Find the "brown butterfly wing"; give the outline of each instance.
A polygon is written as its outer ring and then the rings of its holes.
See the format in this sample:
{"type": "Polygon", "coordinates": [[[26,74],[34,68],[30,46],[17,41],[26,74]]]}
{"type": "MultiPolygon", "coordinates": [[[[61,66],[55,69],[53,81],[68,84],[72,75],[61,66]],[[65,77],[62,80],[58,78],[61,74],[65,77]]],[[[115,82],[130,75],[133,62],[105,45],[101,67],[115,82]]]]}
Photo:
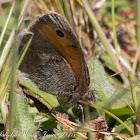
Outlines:
{"type": "MultiPolygon", "coordinates": [[[[20,67],[20,71],[26,73],[32,81],[36,83],[39,88],[44,91],[50,93],[59,97],[72,96],[80,96],[84,95],[88,88],[89,84],[89,75],[86,63],[79,43],[77,38],[71,28],[69,24],[63,17],[55,13],[49,12],[44,15],[38,18],[34,24],[29,27],[28,31],[34,33],[33,39],[30,46],[20,67]],[[58,34],[59,31],[62,34],[58,34]]],[[[22,50],[23,42],[27,42],[27,35],[25,35],[22,42],[19,50],[22,50]]]]}
{"type": "MultiPolygon", "coordinates": [[[[28,78],[32,80],[38,87],[40,89],[44,91],[60,97],[68,94],[69,93],[74,93],[75,90],[77,86],[77,84],[75,76],[72,70],[69,65],[61,55],[55,48],[55,47],[46,40],[39,35],[38,34],[34,34],[34,36],[29,48],[20,66],[19,70],[24,73],[28,74],[28,78]]],[[[25,35],[23,38],[23,39],[25,43],[28,39],[25,35]]],[[[23,46],[20,46],[20,50],[22,47],[23,46]]]]}

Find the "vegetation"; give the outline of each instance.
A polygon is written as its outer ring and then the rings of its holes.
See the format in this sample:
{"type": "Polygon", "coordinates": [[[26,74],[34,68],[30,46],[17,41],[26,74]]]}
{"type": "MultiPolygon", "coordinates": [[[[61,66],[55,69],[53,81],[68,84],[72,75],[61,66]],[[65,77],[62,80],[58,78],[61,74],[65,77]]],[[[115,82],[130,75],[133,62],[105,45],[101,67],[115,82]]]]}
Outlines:
{"type": "Polygon", "coordinates": [[[93,0],[33,0],[2,0],[0,3],[0,139],[4,139],[4,138],[12,140],[16,138],[21,140],[54,139],[107,139],[105,140],[122,139],[135,140],[139,139],[140,127],[140,99],[139,95],[140,91],[140,57],[140,23],[139,0],[93,0]],[[44,13],[48,11],[54,11],[61,14],[63,16],[68,20],[76,34],[82,47],[87,62],[90,75],[90,88],[95,91],[96,102],[92,103],[83,101],[79,101],[83,107],[74,107],[70,105],[65,105],[55,97],[38,89],[36,85],[30,81],[22,81],[17,79],[17,70],[24,57],[32,39],[31,36],[22,55],[19,59],[18,52],[18,46],[17,35],[29,26],[28,25],[34,21],[37,15],[44,13]]]}

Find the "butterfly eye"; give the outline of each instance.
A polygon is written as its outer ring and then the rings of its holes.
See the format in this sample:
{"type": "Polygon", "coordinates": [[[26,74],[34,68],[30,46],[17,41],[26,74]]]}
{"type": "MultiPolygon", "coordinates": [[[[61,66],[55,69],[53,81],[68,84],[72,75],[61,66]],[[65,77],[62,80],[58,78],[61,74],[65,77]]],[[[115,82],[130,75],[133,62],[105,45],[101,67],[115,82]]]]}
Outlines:
{"type": "Polygon", "coordinates": [[[56,30],[57,35],[60,37],[64,37],[64,33],[61,31],[60,30],[56,30]]]}

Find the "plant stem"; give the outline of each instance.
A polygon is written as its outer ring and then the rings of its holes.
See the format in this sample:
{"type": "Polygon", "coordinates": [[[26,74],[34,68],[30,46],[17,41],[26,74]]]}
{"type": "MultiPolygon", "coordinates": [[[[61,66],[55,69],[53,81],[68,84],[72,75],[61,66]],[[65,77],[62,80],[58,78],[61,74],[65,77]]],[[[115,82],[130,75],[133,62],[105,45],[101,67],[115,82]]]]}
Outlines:
{"type": "Polygon", "coordinates": [[[136,23],[137,27],[136,25],[137,38],[137,46],[139,46],[140,44],[140,0],[136,0],[136,23]]]}
{"type": "MultiPolygon", "coordinates": [[[[84,108],[85,120],[87,123],[90,119],[90,115],[89,106],[88,105],[84,105],[84,108]]],[[[91,140],[93,139],[92,136],[91,132],[88,132],[88,139],[91,140]]]]}
{"type": "MultiPolygon", "coordinates": [[[[15,100],[16,91],[15,93],[16,82],[16,58],[15,47],[12,47],[12,54],[13,52],[12,56],[12,60],[11,73],[11,86],[10,99],[9,114],[9,135],[12,135],[13,134],[14,126],[14,122],[15,116],[14,117],[15,110],[14,112],[15,108],[15,103],[16,105],[15,100]]],[[[11,136],[9,136],[9,140],[13,140],[14,138],[11,136]]],[[[14,46],[16,46],[16,44],[14,41],[14,46]]]]}
{"type": "Polygon", "coordinates": [[[14,139],[13,135],[14,131],[15,115],[16,102],[16,93],[15,91],[17,78],[16,77],[16,72],[17,68],[16,70],[17,60],[17,53],[18,47],[17,49],[18,43],[17,45],[16,35],[19,31],[19,27],[17,30],[17,28],[19,17],[20,12],[21,0],[14,0],[15,4],[15,9],[13,14],[14,16],[15,22],[14,27],[13,27],[15,31],[14,32],[14,38],[13,43],[11,49],[11,53],[12,57],[11,62],[11,74],[10,72],[11,76],[10,78],[11,82],[10,80],[11,87],[10,96],[9,114],[9,138],[7,139],[12,140],[14,139]]]}
{"type": "Polygon", "coordinates": [[[136,119],[136,133],[134,134],[139,135],[140,133],[140,128],[139,130],[140,122],[140,95],[139,97],[139,105],[137,110],[136,119]]]}
{"type": "Polygon", "coordinates": [[[129,73],[129,77],[131,90],[132,97],[134,105],[135,115],[137,112],[137,107],[136,94],[134,85],[132,73],[130,71],[129,73]]]}
{"type": "Polygon", "coordinates": [[[114,44],[116,52],[117,58],[119,58],[118,46],[117,39],[116,31],[115,24],[115,14],[114,10],[115,10],[114,4],[114,0],[112,0],[112,22],[113,32],[114,44]]]}
{"type": "Polygon", "coordinates": [[[47,6],[43,0],[39,0],[40,3],[45,11],[48,11],[48,7],[47,6]]]}
{"type": "Polygon", "coordinates": [[[13,10],[15,6],[15,1],[14,1],[11,8],[6,22],[2,32],[0,36],[0,48],[3,40],[3,38],[5,33],[10,20],[10,18],[12,14],[13,10]]]}

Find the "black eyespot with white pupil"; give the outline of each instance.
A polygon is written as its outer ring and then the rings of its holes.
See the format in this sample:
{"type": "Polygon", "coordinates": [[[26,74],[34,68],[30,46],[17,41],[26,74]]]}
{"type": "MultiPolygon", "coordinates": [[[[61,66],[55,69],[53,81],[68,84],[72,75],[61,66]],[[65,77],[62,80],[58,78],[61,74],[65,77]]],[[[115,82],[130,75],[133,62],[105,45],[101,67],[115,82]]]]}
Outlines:
{"type": "Polygon", "coordinates": [[[60,30],[56,30],[57,35],[60,37],[64,37],[64,33],[61,31],[60,30]]]}

